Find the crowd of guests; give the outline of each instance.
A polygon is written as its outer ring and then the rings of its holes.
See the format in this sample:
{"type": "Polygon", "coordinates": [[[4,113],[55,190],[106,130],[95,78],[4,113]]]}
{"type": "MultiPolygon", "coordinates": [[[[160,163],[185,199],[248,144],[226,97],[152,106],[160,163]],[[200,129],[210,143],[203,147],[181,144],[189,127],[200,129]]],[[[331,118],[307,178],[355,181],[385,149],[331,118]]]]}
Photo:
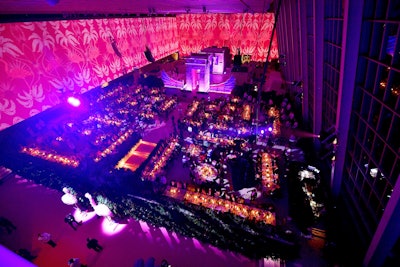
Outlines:
{"type": "MultiPolygon", "coordinates": [[[[196,190],[228,199],[235,200],[236,196],[232,192],[232,187],[224,182],[229,180],[224,178],[227,173],[228,164],[227,159],[228,153],[234,160],[250,150],[249,145],[243,142],[234,142],[234,139],[241,140],[245,139],[237,130],[239,125],[246,129],[251,128],[251,117],[245,116],[243,106],[244,102],[239,98],[228,99],[224,98],[214,101],[203,99],[196,99],[189,105],[183,118],[178,118],[179,140],[181,144],[175,152],[165,159],[169,162],[180,154],[184,159],[184,166],[189,167],[191,179],[187,182],[179,182],[171,181],[171,185],[187,190],[196,190]],[[215,181],[201,180],[195,170],[203,164],[212,165],[216,170],[215,181]],[[207,132],[211,138],[206,144],[203,139],[198,137],[207,132]],[[228,140],[233,141],[224,144],[221,140],[228,140]],[[193,149],[193,146],[198,146],[200,150],[193,149]],[[215,120],[220,123],[211,123],[215,120]]],[[[284,240],[273,227],[254,221],[248,221],[232,213],[226,213],[187,203],[180,207],[170,199],[162,199],[154,202],[154,196],[151,196],[152,201],[145,201],[138,199],[130,199],[136,208],[131,215],[139,219],[144,218],[154,226],[163,226],[172,231],[179,232],[186,236],[194,236],[205,242],[230,250],[237,251],[250,257],[259,256],[265,252],[264,248],[274,242],[279,243],[284,240]],[[236,233],[243,229],[244,223],[249,223],[247,231],[265,237],[265,233],[270,233],[269,238],[265,239],[260,243],[254,241],[258,238],[251,236],[247,239],[239,234],[235,236],[232,232],[236,233]],[[221,226],[221,217],[225,217],[226,223],[221,226]],[[255,248],[252,244],[257,244],[255,248]]],[[[285,247],[286,253],[280,250],[283,244],[275,244],[276,253],[282,256],[293,255],[296,248],[295,243],[285,247]]],[[[162,152],[165,147],[165,144],[158,154],[158,157],[163,156],[162,152]]],[[[165,169],[163,169],[163,174],[157,178],[165,177],[165,169]]],[[[257,168],[257,163],[250,168],[257,168]]],[[[156,178],[155,183],[161,183],[156,178]]],[[[164,164],[164,168],[167,168],[168,164],[164,164]]],[[[171,143],[170,139],[165,143],[171,143]]]]}
{"type": "Polygon", "coordinates": [[[161,179],[165,173],[166,168],[172,159],[176,156],[179,149],[180,145],[177,138],[172,135],[166,140],[161,140],[151,154],[145,165],[144,169],[141,173],[142,180],[148,180],[153,181],[157,180],[157,181],[161,179]]]}
{"type": "Polygon", "coordinates": [[[236,97],[221,97],[213,100],[204,98],[198,99],[195,98],[189,107],[185,115],[178,124],[183,124],[181,128],[186,129],[191,126],[193,135],[197,134],[201,131],[209,131],[215,133],[222,133],[233,137],[247,133],[252,131],[253,128],[251,123],[254,118],[246,116],[244,108],[248,102],[236,97]]]}
{"type": "Polygon", "coordinates": [[[128,207],[126,211],[131,216],[137,220],[142,220],[155,227],[164,227],[169,231],[178,233],[184,236],[193,237],[203,242],[211,244],[221,249],[236,252],[251,258],[270,257],[271,256],[284,259],[292,258],[297,256],[298,246],[293,242],[285,242],[285,236],[278,227],[253,220],[247,220],[237,215],[210,209],[201,206],[179,201],[162,195],[154,196],[155,195],[144,198],[134,197],[125,200],[128,207]]]}
{"type": "MultiPolygon", "coordinates": [[[[102,88],[85,96],[88,106],[80,112],[64,107],[74,114],[63,115],[58,121],[47,124],[40,120],[29,129],[26,138],[19,143],[24,146],[37,146],[52,153],[74,156],[81,163],[77,169],[60,167],[61,172],[57,173],[51,168],[37,168],[44,165],[43,161],[28,156],[14,155],[23,161],[10,163],[22,175],[48,187],[60,189],[67,185],[62,176],[69,175],[68,185],[76,190],[79,207],[83,210],[91,208],[82,196],[86,192],[96,195],[105,195],[116,206],[113,210],[115,220],[131,217],[192,237],[221,248],[237,252],[252,258],[272,256],[287,257],[295,255],[296,247],[295,243],[281,242],[284,238],[276,228],[264,223],[245,219],[229,212],[225,213],[189,203],[181,203],[160,193],[170,178],[164,175],[171,160],[183,153],[188,160],[186,165],[190,170],[188,183],[213,195],[234,201],[241,201],[233,192],[236,187],[228,173],[232,165],[246,163],[246,176],[249,181],[255,181],[257,166],[250,157],[252,148],[257,145],[255,141],[255,98],[243,98],[239,96],[221,97],[213,100],[195,97],[183,116],[172,121],[174,130],[170,139],[161,141],[146,164],[146,168],[141,168],[135,173],[124,170],[114,170],[115,163],[136,143],[147,129],[159,121],[168,119],[170,113],[177,103],[177,97],[167,95],[163,88],[149,88],[120,83],[110,88],[102,88]],[[199,181],[199,174],[196,170],[203,164],[212,165],[216,172],[214,181],[199,181]],[[200,146],[200,155],[193,155],[188,150],[186,140],[191,140],[192,144],[200,146]],[[160,171],[151,173],[157,165],[160,171]],[[130,133],[125,139],[121,139],[126,133],[130,133]],[[176,145],[167,150],[176,141],[176,145]]],[[[290,104],[276,103],[269,101],[262,108],[262,126],[268,127],[275,118],[267,114],[267,105],[272,105],[284,111],[279,119],[288,112],[287,116],[293,128],[290,104]]],[[[270,133],[266,133],[271,140],[276,138],[270,133]]],[[[76,227],[79,223],[75,226],[71,220],[71,227],[76,227]]]]}
{"type": "Polygon", "coordinates": [[[28,128],[28,135],[25,137],[26,147],[37,147],[51,154],[63,156],[68,156],[79,161],[88,161],[108,156],[108,154],[116,153],[120,146],[127,138],[121,140],[121,136],[127,135],[126,138],[135,133],[141,134],[148,128],[155,124],[157,120],[168,114],[175,106],[177,102],[176,97],[168,96],[164,93],[162,88],[143,88],[139,86],[125,85],[120,83],[113,88],[103,89],[95,94],[91,92],[87,95],[83,95],[82,98],[88,98],[83,101],[85,107],[66,107],[65,112],[69,114],[60,118],[56,121],[45,123],[41,120],[32,126],[28,128]]]}

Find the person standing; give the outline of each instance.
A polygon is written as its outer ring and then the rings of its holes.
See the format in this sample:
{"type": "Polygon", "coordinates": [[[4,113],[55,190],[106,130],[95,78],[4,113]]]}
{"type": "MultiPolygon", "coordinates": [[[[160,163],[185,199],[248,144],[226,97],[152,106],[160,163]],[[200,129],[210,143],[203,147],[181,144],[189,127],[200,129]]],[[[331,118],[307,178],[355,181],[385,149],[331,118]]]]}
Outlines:
{"type": "Polygon", "coordinates": [[[97,252],[101,252],[103,249],[103,247],[99,245],[98,240],[93,238],[94,239],[87,238],[87,247],[90,249],[92,249],[96,251],[97,252]]]}
{"type": "Polygon", "coordinates": [[[56,243],[51,239],[51,235],[49,233],[45,232],[38,234],[38,240],[44,243],[46,243],[50,245],[50,246],[54,248],[55,246],[56,248],[56,243]]]}
{"type": "Polygon", "coordinates": [[[76,225],[80,225],[83,223],[81,222],[76,221],[76,220],[72,214],[71,213],[69,214],[65,217],[64,221],[70,225],[74,230],[78,230],[77,229],[74,224],[75,223],[76,225]]]}
{"type": "Polygon", "coordinates": [[[70,260],[69,258],[68,265],[70,267],[87,267],[87,265],[81,264],[80,259],[78,258],[71,258],[70,260]]]}

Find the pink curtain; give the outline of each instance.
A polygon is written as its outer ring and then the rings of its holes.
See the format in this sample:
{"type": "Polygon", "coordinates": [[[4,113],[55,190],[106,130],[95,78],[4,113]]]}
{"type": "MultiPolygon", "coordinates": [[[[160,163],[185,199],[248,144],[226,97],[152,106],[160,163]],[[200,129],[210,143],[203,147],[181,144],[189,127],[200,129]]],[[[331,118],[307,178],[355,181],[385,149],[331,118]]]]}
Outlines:
{"type": "Polygon", "coordinates": [[[139,68],[149,63],[144,54],[145,47],[148,46],[156,60],[178,51],[178,44],[176,19],[168,17],[159,17],[155,18],[121,19],[106,19],[55,21],[0,24],[0,130],[8,127],[59,103],[67,95],[83,93],[104,83],[122,76],[124,72],[132,71],[135,67],[139,68]]]}
{"type": "MultiPolygon", "coordinates": [[[[238,47],[243,55],[251,55],[252,61],[265,61],[267,54],[274,22],[274,13],[258,13],[254,14],[246,13],[239,13],[237,14],[186,14],[177,16],[177,20],[179,41],[179,49],[182,55],[188,55],[193,52],[199,52],[201,49],[212,46],[223,47],[229,47],[232,54],[236,54],[238,47]]],[[[278,58],[278,49],[276,33],[275,31],[271,49],[270,60],[278,58]]]]}
{"type": "MultiPolygon", "coordinates": [[[[64,98],[69,95],[82,93],[119,77],[135,68],[139,68],[149,63],[144,54],[145,46],[149,47],[156,60],[178,51],[184,56],[210,46],[228,46],[234,55],[239,47],[242,54],[250,54],[255,61],[265,61],[274,19],[272,12],[265,14],[189,14],[172,17],[141,18],[131,19],[103,19],[13,23],[0,24],[0,131],[59,103],[64,98]]],[[[271,59],[278,58],[276,36],[272,44],[271,59]]]]}

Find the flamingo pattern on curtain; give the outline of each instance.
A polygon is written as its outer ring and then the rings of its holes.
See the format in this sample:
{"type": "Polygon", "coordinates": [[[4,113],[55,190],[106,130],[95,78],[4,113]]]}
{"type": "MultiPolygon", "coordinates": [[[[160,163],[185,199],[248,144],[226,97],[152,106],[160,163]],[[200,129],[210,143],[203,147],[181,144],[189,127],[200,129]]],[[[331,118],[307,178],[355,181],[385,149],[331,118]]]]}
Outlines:
{"type": "MultiPolygon", "coordinates": [[[[178,51],[184,56],[210,46],[228,47],[234,55],[239,47],[242,54],[251,55],[253,61],[265,61],[267,53],[274,21],[274,13],[254,14],[244,13],[242,14],[187,14],[174,17],[126,18],[47,21],[0,24],[0,131],[60,103],[65,95],[80,94],[113,80],[134,69],[149,64],[143,52],[149,46],[155,61],[178,51]]],[[[275,34],[273,39],[270,59],[278,58],[277,38],[275,34]]]]}
{"type": "MultiPolygon", "coordinates": [[[[269,46],[275,18],[274,13],[238,13],[236,14],[186,14],[177,16],[177,22],[179,42],[179,50],[183,56],[188,55],[194,52],[198,52],[205,48],[212,46],[223,47],[228,47],[233,55],[240,49],[241,54],[251,55],[252,61],[265,62],[269,46]]],[[[270,60],[278,58],[278,46],[276,33],[275,31],[271,47],[270,60]]]]}
{"type": "Polygon", "coordinates": [[[171,17],[154,17],[131,19],[125,18],[51,21],[37,22],[9,23],[0,25],[0,130],[4,129],[34,115],[60,103],[63,95],[80,94],[122,76],[124,74],[149,63],[143,53],[146,46],[150,48],[155,59],[159,59],[178,51],[178,44],[176,19],[171,17]]]}

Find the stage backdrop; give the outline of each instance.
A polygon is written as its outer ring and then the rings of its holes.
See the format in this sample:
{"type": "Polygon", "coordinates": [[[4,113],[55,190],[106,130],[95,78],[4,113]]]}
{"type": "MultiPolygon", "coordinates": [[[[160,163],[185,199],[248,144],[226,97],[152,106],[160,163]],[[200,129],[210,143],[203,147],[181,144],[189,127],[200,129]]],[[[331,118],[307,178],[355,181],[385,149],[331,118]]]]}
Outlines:
{"type": "MultiPolygon", "coordinates": [[[[179,43],[179,50],[182,55],[188,55],[193,52],[197,52],[207,47],[213,46],[230,48],[231,53],[235,54],[240,47],[241,54],[251,55],[251,60],[265,62],[271,37],[274,21],[274,13],[257,13],[253,14],[247,13],[239,13],[237,14],[186,14],[177,16],[179,43]]],[[[278,58],[278,47],[276,33],[275,33],[271,48],[270,60],[278,58]]]]}
{"type": "Polygon", "coordinates": [[[178,43],[176,19],[171,17],[156,17],[154,18],[74,20],[0,24],[0,130],[8,127],[57,104],[68,95],[79,94],[119,77],[124,74],[149,63],[144,55],[145,47],[148,46],[156,60],[178,51],[178,43]]]}

